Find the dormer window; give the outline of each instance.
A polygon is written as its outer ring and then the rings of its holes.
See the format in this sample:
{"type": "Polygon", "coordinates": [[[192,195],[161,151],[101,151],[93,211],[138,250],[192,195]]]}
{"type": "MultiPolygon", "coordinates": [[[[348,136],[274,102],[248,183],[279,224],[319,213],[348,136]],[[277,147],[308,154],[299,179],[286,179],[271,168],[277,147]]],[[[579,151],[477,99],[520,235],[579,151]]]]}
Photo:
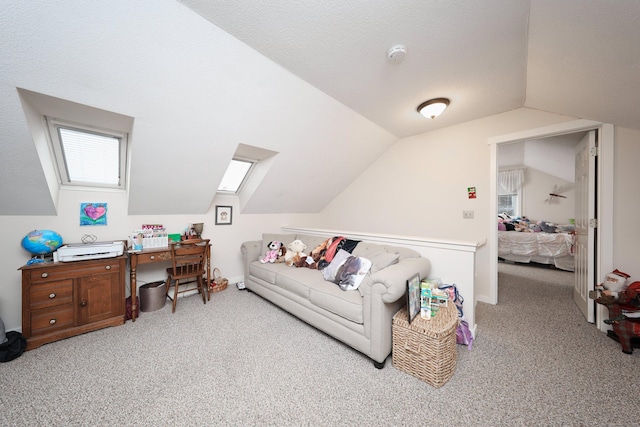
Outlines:
{"type": "Polygon", "coordinates": [[[47,117],[47,122],[60,179],[62,186],[74,186],[125,189],[125,180],[127,144],[127,133],[74,124],[47,117]]]}
{"type": "Polygon", "coordinates": [[[226,171],[218,188],[218,191],[230,193],[238,193],[246,179],[254,163],[255,162],[237,158],[231,159],[231,161],[226,171]]]}

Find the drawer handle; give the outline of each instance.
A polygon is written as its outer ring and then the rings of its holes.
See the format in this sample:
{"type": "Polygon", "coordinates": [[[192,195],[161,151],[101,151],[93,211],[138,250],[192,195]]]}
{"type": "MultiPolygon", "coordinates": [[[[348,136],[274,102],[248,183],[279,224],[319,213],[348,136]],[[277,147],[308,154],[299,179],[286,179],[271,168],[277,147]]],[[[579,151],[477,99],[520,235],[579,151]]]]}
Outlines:
{"type": "Polygon", "coordinates": [[[86,307],[87,305],[87,301],[81,301],[80,304],[81,307],[86,307]]]}
{"type": "Polygon", "coordinates": [[[155,258],[154,254],[153,256],[152,254],[150,257],[151,260],[154,260],[155,258]]]}
{"type": "Polygon", "coordinates": [[[48,277],[48,273],[44,272],[46,273],[42,273],[41,276],[42,278],[46,278],[48,277]]]}
{"type": "Polygon", "coordinates": [[[111,266],[109,265],[105,267],[106,270],[110,270],[111,268],[111,266]]]}
{"type": "Polygon", "coordinates": [[[56,295],[55,293],[51,293],[50,295],[49,293],[49,298],[52,299],[53,299],[57,296],[56,295]]]}
{"type": "Polygon", "coordinates": [[[49,325],[54,325],[56,323],[56,319],[50,319],[49,323],[51,324],[49,325]]]}

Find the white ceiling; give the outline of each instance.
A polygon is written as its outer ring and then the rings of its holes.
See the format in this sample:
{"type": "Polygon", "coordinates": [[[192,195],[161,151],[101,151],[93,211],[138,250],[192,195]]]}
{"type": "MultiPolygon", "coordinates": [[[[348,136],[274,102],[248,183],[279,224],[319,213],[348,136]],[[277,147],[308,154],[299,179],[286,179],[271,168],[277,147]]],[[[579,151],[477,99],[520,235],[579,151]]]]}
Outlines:
{"type": "Polygon", "coordinates": [[[579,118],[598,120],[640,130],[640,14],[640,2],[611,0],[500,0],[478,1],[459,0],[363,1],[325,0],[321,2],[234,0],[179,0],[203,17],[303,79],[398,137],[403,137],[503,112],[524,106],[579,118]],[[449,109],[436,121],[425,120],[415,110],[419,103],[434,97],[447,97],[452,101],[449,109]],[[388,49],[397,44],[406,45],[407,53],[404,62],[393,66],[386,59],[388,49]]]}
{"type": "Polygon", "coordinates": [[[400,138],[524,107],[640,129],[640,1],[584,0],[409,0],[397,3],[386,0],[263,1],[249,0],[114,0],[107,3],[88,3],[83,0],[60,0],[56,2],[0,2],[0,157],[13,160],[0,169],[0,215],[56,215],[59,189],[43,132],[37,129],[42,117],[19,96],[17,88],[129,117],[133,122],[127,207],[130,215],[206,213],[212,204],[223,172],[241,143],[274,153],[239,204],[243,213],[319,213],[400,138]],[[451,98],[450,108],[436,120],[425,119],[416,112],[417,105],[434,96],[451,98]],[[391,65],[386,58],[389,47],[403,43],[408,51],[403,63],[391,65]],[[285,177],[296,177],[297,183],[315,182],[329,164],[332,170],[311,193],[306,185],[284,186],[285,177]],[[166,165],[187,165],[167,175],[166,165]]]}

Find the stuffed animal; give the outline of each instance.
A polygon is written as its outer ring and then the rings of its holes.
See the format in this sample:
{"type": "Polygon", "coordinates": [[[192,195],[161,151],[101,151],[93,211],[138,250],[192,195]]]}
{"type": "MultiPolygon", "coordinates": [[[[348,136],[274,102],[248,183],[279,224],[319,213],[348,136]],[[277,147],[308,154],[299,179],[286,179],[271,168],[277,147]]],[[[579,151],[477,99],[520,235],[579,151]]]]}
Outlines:
{"type": "Polygon", "coordinates": [[[297,239],[290,243],[287,247],[287,251],[284,258],[284,262],[289,266],[294,266],[294,257],[297,256],[301,258],[307,257],[303,251],[308,247],[302,241],[297,239]]]}
{"type": "Polygon", "coordinates": [[[286,249],[283,243],[279,241],[271,241],[268,245],[268,249],[264,257],[260,259],[260,263],[273,263],[277,262],[278,258],[282,257],[286,254],[286,249]]]}
{"type": "Polygon", "coordinates": [[[617,269],[612,272],[605,275],[605,279],[603,283],[596,286],[596,289],[602,291],[602,296],[610,296],[617,300],[619,293],[625,291],[627,288],[627,279],[631,276],[617,269]]]}
{"type": "Polygon", "coordinates": [[[318,269],[318,262],[316,261],[320,259],[319,253],[314,255],[306,255],[302,256],[295,255],[292,260],[293,265],[297,267],[302,267],[312,269],[318,269]]]}

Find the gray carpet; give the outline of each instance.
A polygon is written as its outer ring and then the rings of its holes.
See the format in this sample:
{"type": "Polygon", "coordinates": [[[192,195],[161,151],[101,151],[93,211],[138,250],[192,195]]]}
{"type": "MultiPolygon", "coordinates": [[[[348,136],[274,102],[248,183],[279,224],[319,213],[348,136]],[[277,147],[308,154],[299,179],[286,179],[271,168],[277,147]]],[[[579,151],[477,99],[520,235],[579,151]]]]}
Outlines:
{"type": "Polygon", "coordinates": [[[0,426],[182,426],[243,425],[500,426],[621,426],[640,425],[640,349],[630,356],[622,353],[619,345],[584,321],[571,299],[571,273],[532,267],[499,264],[499,305],[478,304],[476,313],[479,333],[471,351],[458,345],[458,366],[452,379],[439,390],[394,368],[389,357],[385,369],[376,370],[371,360],[296,319],[252,293],[237,291],[234,286],[214,295],[206,306],[195,296],[179,300],[176,313],[172,315],[169,304],[155,312],[143,313],[137,321],[42,346],[0,366],[0,426]]]}

